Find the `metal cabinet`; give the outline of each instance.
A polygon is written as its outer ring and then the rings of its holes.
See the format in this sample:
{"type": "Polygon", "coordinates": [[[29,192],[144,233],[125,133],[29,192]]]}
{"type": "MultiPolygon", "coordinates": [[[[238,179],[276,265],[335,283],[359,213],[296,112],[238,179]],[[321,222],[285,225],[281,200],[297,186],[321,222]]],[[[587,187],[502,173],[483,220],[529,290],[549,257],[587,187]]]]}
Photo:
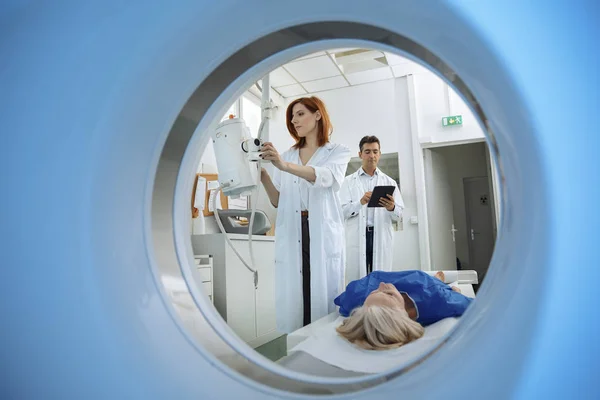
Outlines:
{"type": "MultiPolygon", "coordinates": [[[[252,347],[257,347],[282,335],[276,331],[275,308],[275,296],[274,237],[257,235],[253,236],[252,243],[259,273],[258,287],[255,288],[252,272],[246,268],[228,244],[223,234],[207,234],[205,235],[192,235],[192,243],[195,254],[203,254],[212,256],[213,265],[212,270],[212,284],[210,288],[203,286],[203,292],[208,295],[212,292],[214,305],[227,324],[246,342],[252,347]]],[[[233,245],[245,260],[250,264],[250,254],[247,235],[237,234],[228,234],[233,245]]]]}

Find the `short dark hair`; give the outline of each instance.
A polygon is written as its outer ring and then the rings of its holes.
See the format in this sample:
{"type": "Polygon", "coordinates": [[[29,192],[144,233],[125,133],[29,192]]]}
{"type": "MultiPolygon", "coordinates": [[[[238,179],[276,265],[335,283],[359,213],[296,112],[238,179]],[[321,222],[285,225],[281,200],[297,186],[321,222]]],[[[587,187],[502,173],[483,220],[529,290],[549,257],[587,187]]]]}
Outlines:
{"type": "Polygon", "coordinates": [[[359,151],[362,152],[362,148],[364,144],[371,143],[377,143],[380,149],[381,147],[379,139],[375,136],[370,135],[372,136],[366,135],[368,136],[364,136],[360,141],[359,146],[359,151]]]}

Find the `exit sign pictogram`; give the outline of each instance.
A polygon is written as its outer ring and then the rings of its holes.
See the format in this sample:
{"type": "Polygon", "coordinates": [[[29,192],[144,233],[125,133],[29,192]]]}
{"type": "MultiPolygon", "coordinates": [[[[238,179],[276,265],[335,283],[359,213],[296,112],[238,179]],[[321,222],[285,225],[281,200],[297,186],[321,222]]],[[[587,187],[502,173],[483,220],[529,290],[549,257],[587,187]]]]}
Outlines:
{"type": "Polygon", "coordinates": [[[443,126],[462,125],[462,117],[461,115],[458,115],[454,116],[442,117],[442,122],[443,126]]]}

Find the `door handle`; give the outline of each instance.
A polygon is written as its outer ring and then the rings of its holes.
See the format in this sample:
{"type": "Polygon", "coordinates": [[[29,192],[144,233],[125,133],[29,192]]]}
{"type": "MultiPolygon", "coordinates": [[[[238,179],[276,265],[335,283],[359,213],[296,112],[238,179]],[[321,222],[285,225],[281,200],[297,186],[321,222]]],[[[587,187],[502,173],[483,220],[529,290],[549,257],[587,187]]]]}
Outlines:
{"type": "Polygon", "coordinates": [[[474,240],[475,239],[475,235],[480,233],[476,231],[472,228],[470,229],[471,235],[471,240],[474,240]]]}
{"type": "Polygon", "coordinates": [[[453,241],[453,242],[457,241],[455,239],[455,232],[459,231],[456,229],[455,228],[454,224],[452,224],[452,226],[451,231],[450,229],[452,235],[453,241]]]}

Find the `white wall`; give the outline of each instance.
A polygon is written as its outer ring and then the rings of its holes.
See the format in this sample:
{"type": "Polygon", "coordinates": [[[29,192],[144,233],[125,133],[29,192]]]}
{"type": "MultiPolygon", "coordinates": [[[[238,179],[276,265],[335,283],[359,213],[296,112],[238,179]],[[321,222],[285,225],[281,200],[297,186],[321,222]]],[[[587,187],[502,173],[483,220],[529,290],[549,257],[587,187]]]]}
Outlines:
{"type": "Polygon", "coordinates": [[[487,176],[488,172],[486,156],[486,146],[484,142],[471,144],[436,148],[431,150],[444,156],[446,162],[452,195],[454,223],[457,230],[455,234],[455,239],[456,255],[461,261],[463,269],[467,269],[469,261],[469,249],[468,247],[469,237],[466,224],[466,208],[465,203],[463,178],[487,176]]]}
{"type": "MultiPolygon", "coordinates": [[[[217,173],[217,167],[215,155],[212,140],[208,139],[207,145],[201,158],[201,160],[196,173],[217,173]]],[[[205,225],[205,233],[216,233],[220,232],[219,228],[217,224],[214,216],[204,217],[205,225]]]]}
{"type": "Polygon", "coordinates": [[[200,173],[217,173],[215,153],[213,146],[212,140],[209,140],[202,156],[200,164],[199,164],[197,172],[200,173]]]}
{"type": "Polygon", "coordinates": [[[426,146],[434,144],[467,141],[484,138],[483,132],[470,109],[454,91],[443,81],[435,75],[427,71],[419,70],[415,75],[415,96],[417,105],[419,142],[426,146]],[[442,116],[463,115],[463,125],[442,127],[442,116]]]}

